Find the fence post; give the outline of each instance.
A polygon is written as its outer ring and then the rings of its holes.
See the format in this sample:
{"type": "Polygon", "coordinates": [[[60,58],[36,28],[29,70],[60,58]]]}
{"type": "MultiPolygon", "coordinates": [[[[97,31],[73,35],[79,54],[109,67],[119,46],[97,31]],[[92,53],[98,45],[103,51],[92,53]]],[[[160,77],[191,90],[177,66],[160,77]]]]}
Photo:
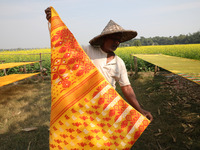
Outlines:
{"type": "Polygon", "coordinates": [[[134,62],[135,72],[135,76],[139,75],[138,74],[138,71],[137,58],[138,57],[134,56],[134,62]]]}
{"type": "Polygon", "coordinates": [[[130,54],[131,64],[131,77],[133,74],[133,67],[132,63],[133,59],[131,58],[133,58],[132,54],[130,54]]]}
{"type": "MultiPolygon", "coordinates": [[[[6,70],[7,69],[3,69],[4,75],[6,76],[7,75],[6,70]]],[[[4,60],[2,60],[1,63],[4,64],[2,63],[6,61],[4,60]]]]}
{"type": "Polygon", "coordinates": [[[40,69],[41,75],[42,77],[42,55],[43,54],[39,53],[40,57],[40,62],[39,60],[40,65],[40,69]]]}
{"type": "Polygon", "coordinates": [[[155,65],[154,73],[154,77],[155,76],[159,69],[157,65],[155,65]]]}
{"type": "Polygon", "coordinates": [[[7,69],[3,69],[5,77],[7,75],[6,70],[7,69]]]}
{"type": "Polygon", "coordinates": [[[24,65],[24,73],[27,73],[26,69],[26,65],[24,65]]]}

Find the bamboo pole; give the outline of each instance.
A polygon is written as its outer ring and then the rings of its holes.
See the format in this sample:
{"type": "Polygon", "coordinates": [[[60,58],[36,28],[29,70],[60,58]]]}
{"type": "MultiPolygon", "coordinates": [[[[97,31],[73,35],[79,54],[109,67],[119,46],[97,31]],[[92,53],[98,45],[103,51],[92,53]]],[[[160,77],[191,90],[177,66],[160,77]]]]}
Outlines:
{"type": "MultiPolygon", "coordinates": [[[[6,76],[7,75],[6,70],[7,69],[3,69],[4,75],[6,76]]],[[[4,61],[5,63],[5,60],[1,60],[2,65],[3,63],[4,61]]]]}
{"type": "Polygon", "coordinates": [[[130,67],[131,71],[131,77],[133,74],[133,68],[132,61],[133,63],[133,58],[132,54],[130,54],[131,64],[131,69],[130,67]]]}
{"type": "Polygon", "coordinates": [[[135,72],[135,76],[138,76],[138,69],[137,58],[138,57],[134,56],[134,62],[135,72]]]}
{"type": "Polygon", "coordinates": [[[40,54],[40,62],[39,60],[40,67],[41,77],[42,75],[42,56],[40,52],[39,56],[40,54]]]}
{"type": "Polygon", "coordinates": [[[159,68],[156,64],[155,66],[154,73],[154,77],[159,70],[159,68]]]}

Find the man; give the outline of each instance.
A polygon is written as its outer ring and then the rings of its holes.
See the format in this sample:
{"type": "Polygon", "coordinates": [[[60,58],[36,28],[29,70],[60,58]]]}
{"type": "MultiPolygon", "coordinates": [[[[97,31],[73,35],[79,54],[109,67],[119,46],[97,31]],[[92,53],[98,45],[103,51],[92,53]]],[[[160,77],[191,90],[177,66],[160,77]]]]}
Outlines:
{"type": "MultiPolygon", "coordinates": [[[[142,114],[148,118],[151,122],[153,119],[151,113],[141,108],[136,98],[134,91],[131,86],[128,77],[126,68],[124,63],[122,59],[115,55],[114,51],[116,50],[121,42],[124,42],[129,40],[133,38],[137,35],[136,31],[129,30],[125,30],[120,26],[113,21],[111,20],[104,29],[101,34],[95,37],[91,40],[89,41],[90,45],[86,47],[83,47],[83,48],[94,64],[98,69],[104,76],[111,85],[115,88],[116,81],[117,82],[118,82],[125,97],[129,103],[131,105],[142,114]]],[[[47,20],[50,21],[51,15],[51,10],[52,9],[48,8],[45,11],[47,20]]]]}

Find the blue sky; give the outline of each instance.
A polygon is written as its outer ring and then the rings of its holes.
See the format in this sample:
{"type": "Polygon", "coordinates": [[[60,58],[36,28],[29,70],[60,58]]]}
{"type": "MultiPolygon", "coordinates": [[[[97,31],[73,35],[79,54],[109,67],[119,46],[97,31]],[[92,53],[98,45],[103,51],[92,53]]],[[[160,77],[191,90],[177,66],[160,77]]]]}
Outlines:
{"type": "Polygon", "coordinates": [[[167,0],[163,1],[159,0],[28,0],[0,0],[0,49],[21,48],[39,48],[50,47],[50,40],[47,22],[44,11],[49,6],[53,6],[67,26],[71,31],[81,45],[87,45],[89,40],[100,33],[109,21],[111,19],[126,29],[136,30],[138,34],[137,38],[143,37],[166,36],[176,36],[182,34],[186,34],[193,33],[200,30],[200,0],[167,0]]]}

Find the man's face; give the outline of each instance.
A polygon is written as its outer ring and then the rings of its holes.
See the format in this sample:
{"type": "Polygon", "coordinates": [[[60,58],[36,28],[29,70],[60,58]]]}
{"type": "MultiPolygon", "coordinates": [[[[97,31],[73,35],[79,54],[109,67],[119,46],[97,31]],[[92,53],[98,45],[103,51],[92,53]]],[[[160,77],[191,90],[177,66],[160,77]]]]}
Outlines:
{"type": "Polygon", "coordinates": [[[102,47],[104,51],[108,53],[113,52],[117,49],[120,43],[121,38],[121,34],[118,33],[116,34],[109,35],[104,38],[104,42],[103,47],[102,47]]]}

